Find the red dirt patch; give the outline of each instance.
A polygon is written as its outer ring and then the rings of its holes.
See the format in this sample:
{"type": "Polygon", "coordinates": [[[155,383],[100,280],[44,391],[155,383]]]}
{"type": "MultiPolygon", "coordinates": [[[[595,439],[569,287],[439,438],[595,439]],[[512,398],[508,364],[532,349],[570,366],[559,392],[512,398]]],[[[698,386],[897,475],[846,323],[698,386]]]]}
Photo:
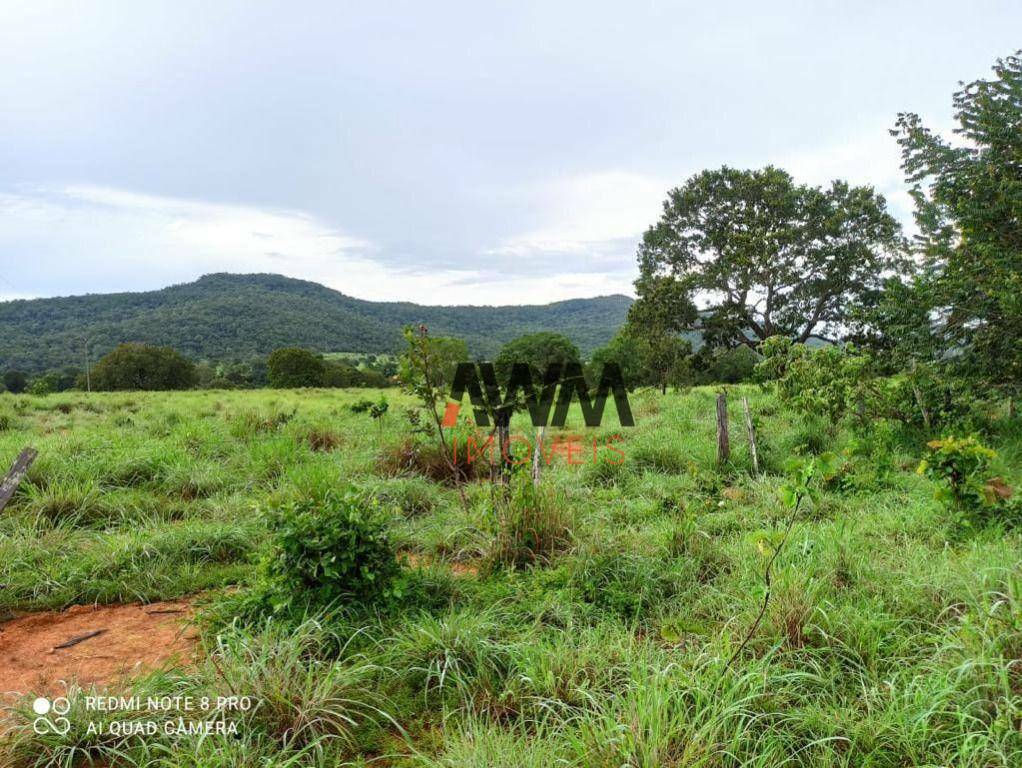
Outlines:
{"type": "Polygon", "coordinates": [[[84,688],[91,685],[108,686],[175,661],[188,665],[194,658],[198,632],[187,623],[192,615],[191,605],[185,600],[144,605],[74,606],[62,612],[47,612],[25,615],[0,625],[0,702],[11,701],[25,695],[59,695],[65,692],[64,682],[76,682],[84,688]],[[64,648],[56,647],[80,639],[77,643],[64,648]]]}

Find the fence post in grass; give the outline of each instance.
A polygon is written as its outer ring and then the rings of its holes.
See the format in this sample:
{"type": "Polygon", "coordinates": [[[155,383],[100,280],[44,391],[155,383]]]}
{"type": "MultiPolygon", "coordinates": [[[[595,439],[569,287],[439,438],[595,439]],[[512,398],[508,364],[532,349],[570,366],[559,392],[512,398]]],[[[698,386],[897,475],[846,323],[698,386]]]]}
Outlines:
{"type": "Polygon", "coordinates": [[[0,483],[0,513],[3,510],[15,492],[37,455],[37,450],[30,448],[26,448],[20,454],[15,461],[11,469],[0,483]]]}
{"type": "Polygon", "coordinates": [[[722,391],[717,395],[716,408],[717,450],[717,460],[718,464],[722,464],[726,462],[730,459],[730,450],[728,430],[727,399],[726,391],[722,391]]]}
{"type": "Polygon", "coordinates": [[[533,453],[531,472],[532,480],[535,487],[539,487],[541,468],[542,446],[544,435],[544,427],[537,427],[536,440],[533,453]]]}
{"type": "Polygon", "coordinates": [[[754,473],[757,477],[760,474],[756,441],[755,429],[752,420],[750,407],[747,397],[743,395],[743,407],[746,426],[750,447],[750,452],[754,473]]]}
{"type": "Polygon", "coordinates": [[[510,423],[511,417],[511,411],[504,408],[498,408],[494,415],[498,454],[498,468],[497,479],[500,485],[505,486],[509,485],[511,465],[510,423]]]}

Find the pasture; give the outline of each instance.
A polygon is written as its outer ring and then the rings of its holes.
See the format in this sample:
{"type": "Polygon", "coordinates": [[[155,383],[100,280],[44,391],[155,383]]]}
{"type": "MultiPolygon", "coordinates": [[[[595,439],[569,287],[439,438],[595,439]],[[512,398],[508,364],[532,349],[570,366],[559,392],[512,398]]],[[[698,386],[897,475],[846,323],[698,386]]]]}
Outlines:
{"type": "MultiPolygon", "coordinates": [[[[932,483],[916,473],[925,438],[897,433],[871,446],[822,421],[786,410],[770,394],[752,386],[731,388],[732,458],[724,467],[715,462],[714,389],[633,395],[636,427],[586,430],[575,412],[563,432],[590,440],[620,433],[624,461],[570,464],[559,454],[543,469],[534,522],[525,534],[509,530],[494,508],[494,490],[484,478],[458,489],[393,461],[417,438],[405,411],[414,401],[395,391],[298,390],[0,396],[0,462],[6,470],[22,447],[35,446],[40,455],[0,520],[0,617],[73,606],[187,599],[195,606],[200,649],[191,663],[146,670],[116,686],[118,696],[251,696],[256,707],[216,715],[237,727],[233,734],[132,733],[140,712],[87,712],[81,690],[70,688],[69,733],[34,734],[29,698],[10,702],[0,753],[2,766],[285,766],[356,765],[545,768],[549,766],[1016,766],[1022,763],[1022,538],[1001,525],[964,530],[936,499],[932,483]],[[383,520],[406,586],[385,606],[257,614],[246,601],[269,543],[267,512],[285,503],[348,487],[370,500],[383,520]],[[761,609],[764,571],[790,514],[779,498],[786,459],[828,451],[841,456],[841,470],[801,512],[774,567],[772,596],[762,622],[741,655],[727,663],[761,609]],[[748,395],[755,416],[762,474],[752,473],[739,396],[748,395]],[[390,404],[381,420],[351,411],[353,402],[384,395],[390,404]]],[[[998,470],[1010,485],[1022,483],[1022,424],[1002,419],[987,440],[999,453],[998,470]]],[[[518,414],[512,431],[531,436],[533,428],[518,414]]]]}

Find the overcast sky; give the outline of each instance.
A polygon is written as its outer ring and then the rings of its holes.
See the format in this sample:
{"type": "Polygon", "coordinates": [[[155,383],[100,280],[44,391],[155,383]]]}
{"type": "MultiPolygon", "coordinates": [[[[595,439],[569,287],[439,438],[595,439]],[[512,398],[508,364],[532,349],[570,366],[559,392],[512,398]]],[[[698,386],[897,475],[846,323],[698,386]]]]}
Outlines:
{"type": "Polygon", "coordinates": [[[994,59],[1022,46],[1022,2],[1008,2],[657,2],[344,2],[0,0],[0,299],[160,288],[216,271],[273,272],[313,280],[358,297],[432,303],[540,303],[562,298],[631,292],[637,240],[657,217],[666,191],[705,167],[781,165],[801,180],[821,185],[836,177],[877,186],[900,217],[910,218],[894,141],[887,133],[899,111],[917,111],[938,128],[950,127],[952,93],[958,81],[987,76],[994,59]]]}

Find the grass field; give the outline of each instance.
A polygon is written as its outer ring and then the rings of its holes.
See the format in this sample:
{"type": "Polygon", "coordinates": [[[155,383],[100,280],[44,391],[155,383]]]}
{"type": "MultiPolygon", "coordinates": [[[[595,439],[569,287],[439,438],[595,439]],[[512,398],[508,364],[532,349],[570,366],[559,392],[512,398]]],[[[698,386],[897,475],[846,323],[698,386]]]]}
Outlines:
{"type": "MultiPolygon", "coordinates": [[[[56,737],[15,726],[0,747],[0,765],[276,766],[365,765],[537,768],[541,766],[1022,766],[1022,538],[998,527],[962,532],[916,471],[923,439],[900,436],[889,450],[864,458],[849,434],[784,410],[770,395],[752,387],[731,390],[749,396],[756,417],[764,475],[753,477],[739,409],[732,406],[732,463],[715,466],[712,390],[633,396],[636,428],[600,427],[600,437],[621,431],[625,463],[570,466],[560,457],[543,476],[547,509],[564,531],[542,564],[510,568],[487,482],[470,483],[464,503],[456,490],[420,476],[387,476],[379,460],[408,433],[405,396],[389,389],[390,410],[380,424],[348,408],[356,400],[381,394],[332,390],[0,396],[0,461],[6,468],[27,444],[41,454],[0,522],[0,616],[87,603],[161,600],[202,593],[205,654],[196,667],[158,672],[135,681],[134,692],[216,697],[231,691],[255,697],[256,709],[233,715],[239,735],[198,737],[88,734],[74,695],[70,734],[56,737]],[[373,494],[385,512],[402,568],[417,571],[414,587],[396,606],[377,611],[230,624],[231,609],[251,579],[266,541],[264,510],[325,488],[350,484],[373,494]],[[732,666],[725,665],[760,609],[764,567],[788,516],[778,497],[785,459],[827,450],[850,454],[844,470],[803,513],[776,564],[773,596],[760,630],[732,666]]],[[[1022,481],[1022,425],[1005,422],[989,440],[1001,455],[999,471],[1013,486],[1022,481]]],[[[580,414],[573,414],[565,431],[582,434],[580,414]]],[[[26,705],[9,715],[20,723],[32,720],[26,705]]]]}

